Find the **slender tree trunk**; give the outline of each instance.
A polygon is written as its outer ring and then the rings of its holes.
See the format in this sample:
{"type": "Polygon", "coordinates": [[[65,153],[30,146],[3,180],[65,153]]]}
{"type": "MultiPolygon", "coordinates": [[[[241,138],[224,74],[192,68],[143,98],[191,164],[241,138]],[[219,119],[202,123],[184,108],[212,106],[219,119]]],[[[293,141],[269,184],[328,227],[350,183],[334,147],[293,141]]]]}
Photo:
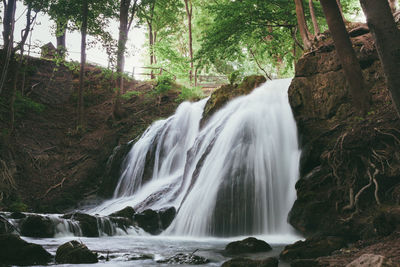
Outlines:
{"type": "Polygon", "coordinates": [[[314,5],[313,4],[313,0],[309,0],[309,7],[312,20],[314,30],[314,34],[317,35],[321,34],[320,33],[320,31],[319,27],[315,13],[314,5]]]}
{"type": "Polygon", "coordinates": [[[87,0],[83,0],[82,5],[82,14],[81,37],[81,61],[79,81],[78,98],[78,127],[83,127],[84,125],[84,108],[83,91],[85,74],[86,54],[86,45],[88,17],[88,2],[87,0]]]}
{"type": "MultiPolygon", "coordinates": [[[[157,31],[153,31],[153,46],[156,45],[157,39],[157,31]]],[[[155,51],[153,49],[153,60],[154,64],[157,64],[157,59],[155,51]]]]}
{"type": "Polygon", "coordinates": [[[193,61],[193,51],[192,28],[192,10],[193,12],[192,5],[192,1],[190,0],[185,0],[185,7],[187,15],[188,21],[188,25],[189,43],[189,47],[190,65],[189,78],[191,83],[192,83],[193,73],[194,64],[193,61]]]}
{"type": "Polygon", "coordinates": [[[119,23],[120,21],[119,30],[119,35],[117,53],[117,73],[118,75],[117,80],[117,84],[116,89],[117,87],[116,98],[115,96],[113,111],[114,117],[119,117],[120,113],[120,96],[124,89],[124,82],[122,74],[124,71],[125,61],[125,57],[126,45],[128,37],[128,24],[129,8],[132,0],[121,0],[120,6],[120,10],[119,23]]]}
{"type": "Polygon", "coordinates": [[[65,59],[66,49],[66,32],[67,24],[68,22],[65,23],[61,21],[57,21],[56,25],[57,27],[56,31],[56,35],[57,47],[58,55],[64,59],[65,59]]]}
{"type": "Polygon", "coordinates": [[[399,116],[400,116],[400,31],[397,27],[391,12],[391,9],[387,1],[367,0],[360,0],[361,5],[366,16],[368,25],[373,36],[380,60],[383,66],[388,88],[390,92],[393,103],[399,116]]]}
{"type": "Polygon", "coordinates": [[[0,80],[0,96],[2,92],[5,82],[7,78],[8,68],[10,61],[12,57],[13,50],[14,36],[15,16],[16,6],[16,0],[9,0],[7,4],[5,0],[3,0],[4,4],[5,4],[4,8],[3,31],[3,37],[4,51],[3,49],[4,56],[2,61],[3,65],[0,80]]]}
{"type": "Polygon", "coordinates": [[[336,51],[342,66],[346,78],[350,86],[350,91],[354,107],[364,115],[369,110],[369,93],[366,87],[359,63],[354,51],[338,6],[336,1],[328,0],[320,0],[327,22],[330,31],[335,45],[336,51]]]}
{"type": "Polygon", "coordinates": [[[347,21],[344,16],[343,14],[343,10],[340,0],[336,0],[338,7],[340,11],[340,15],[341,15],[343,21],[346,22],[347,21]]]}
{"type": "Polygon", "coordinates": [[[395,13],[397,9],[397,2],[399,1],[395,0],[388,0],[390,7],[392,13],[395,13]]]}
{"type": "MultiPolygon", "coordinates": [[[[153,28],[151,23],[148,23],[149,31],[149,41],[150,57],[150,65],[152,66],[154,63],[154,59],[153,54],[154,56],[153,37],[153,28]]],[[[151,69],[151,79],[154,79],[153,69],[151,69]]]]}
{"type": "Polygon", "coordinates": [[[311,48],[311,35],[308,29],[304,13],[303,2],[302,0],[294,0],[295,2],[296,9],[296,13],[300,34],[301,38],[302,38],[304,49],[307,50],[311,48]]]}

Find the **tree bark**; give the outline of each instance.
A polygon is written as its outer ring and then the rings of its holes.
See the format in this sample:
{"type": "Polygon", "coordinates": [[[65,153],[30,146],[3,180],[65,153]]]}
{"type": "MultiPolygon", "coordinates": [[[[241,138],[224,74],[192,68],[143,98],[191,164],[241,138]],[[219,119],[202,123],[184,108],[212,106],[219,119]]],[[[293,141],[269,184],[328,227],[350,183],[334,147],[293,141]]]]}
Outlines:
{"type": "Polygon", "coordinates": [[[304,13],[303,2],[302,0],[293,0],[295,1],[296,11],[296,15],[298,23],[301,39],[302,37],[303,45],[304,49],[307,50],[311,48],[311,35],[308,29],[304,13]]]}
{"type": "Polygon", "coordinates": [[[78,98],[78,128],[84,126],[84,108],[83,91],[85,74],[86,54],[86,40],[87,36],[88,18],[88,2],[87,0],[83,0],[82,3],[82,14],[81,37],[81,61],[79,81],[78,98]]]}
{"type": "Polygon", "coordinates": [[[8,68],[12,55],[13,51],[14,35],[15,17],[16,5],[16,0],[9,0],[7,4],[5,0],[4,1],[4,8],[3,31],[3,44],[4,50],[3,66],[0,79],[0,94],[2,93],[5,82],[7,78],[8,68]]]}
{"type": "Polygon", "coordinates": [[[190,83],[192,83],[193,73],[194,64],[193,63],[193,51],[192,28],[192,10],[193,12],[192,5],[192,1],[190,0],[184,0],[185,4],[186,14],[187,12],[188,24],[189,43],[189,48],[190,64],[190,68],[189,75],[190,83]]]}
{"type": "Polygon", "coordinates": [[[350,92],[354,106],[363,116],[368,111],[370,103],[369,100],[369,93],[366,87],[359,63],[354,51],[338,6],[336,2],[331,0],[320,0],[327,22],[330,31],[335,45],[336,51],[342,66],[346,78],[350,86],[350,92]]]}
{"type": "Polygon", "coordinates": [[[391,95],[392,101],[396,109],[398,115],[400,116],[400,31],[397,27],[391,12],[391,9],[387,1],[365,0],[360,0],[362,8],[366,16],[368,25],[373,36],[380,60],[382,64],[387,83],[387,85],[391,95]]]}
{"type": "Polygon", "coordinates": [[[66,33],[67,23],[61,22],[62,21],[57,21],[56,24],[57,29],[56,30],[56,35],[57,47],[58,55],[64,59],[65,59],[66,49],[66,33]]]}
{"type": "Polygon", "coordinates": [[[314,30],[314,34],[317,35],[321,34],[320,33],[320,30],[317,19],[315,13],[314,5],[313,4],[313,0],[309,0],[309,7],[312,20],[314,30]]]}

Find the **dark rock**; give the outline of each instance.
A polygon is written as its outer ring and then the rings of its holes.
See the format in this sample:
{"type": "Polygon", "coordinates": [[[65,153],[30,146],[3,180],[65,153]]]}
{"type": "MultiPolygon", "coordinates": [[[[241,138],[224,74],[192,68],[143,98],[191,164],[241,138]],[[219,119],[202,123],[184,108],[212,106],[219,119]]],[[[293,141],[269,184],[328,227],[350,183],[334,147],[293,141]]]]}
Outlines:
{"type": "Polygon", "coordinates": [[[26,218],[26,215],[20,212],[13,212],[9,217],[12,219],[21,219],[26,218]]]}
{"type": "Polygon", "coordinates": [[[188,254],[181,253],[177,254],[172,257],[168,258],[164,260],[158,260],[157,263],[177,264],[183,264],[196,265],[205,264],[209,262],[209,260],[203,257],[196,255],[192,254],[194,253],[188,254]]]}
{"type": "Polygon", "coordinates": [[[79,242],[75,240],[62,244],[58,249],[57,249],[55,258],[57,263],[68,263],[72,264],[91,263],[96,263],[98,262],[97,255],[88,249],[84,244],[79,242]]]}
{"type": "Polygon", "coordinates": [[[160,219],[162,228],[164,230],[171,224],[174,219],[176,215],[176,211],[175,207],[169,207],[171,208],[166,208],[161,210],[158,212],[159,214],[160,219]]]}
{"type": "Polygon", "coordinates": [[[299,241],[291,245],[286,246],[282,252],[279,257],[285,260],[306,259],[311,259],[323,256],[328,256],[334,251],[339,249],[345,246],[347,244],[343,238],[329,236],[331,237],[315,237],[307,239],[304,241],[299,241]]]}
{"type": "Polygon", "coordinates": [[[145,254],[141,254],[139,255],[129,256],[128,260],[132,261],[139,260],[145,260],[149,259],[150,260],[154,259],[154,256],[152,255],[145,254]]]}
{"type": "Polygon", "coordinates": [[[86,214],[78,212],[77,213],[67,214],[62,217],[62,218],[75,220],[79,222],[82,232],[83,236],[90,237],[98,237],[99,235],[99,231],[96,217],[86,214]]]}
{"type": "Polygon", "coordinates": [[[399,226],[400,228],[400,209],[393,209],[385,212],[380,212],[373,220],[373,225],[376,232],[379,236],[387,236],[394,232],[399,226]]]}
{"type": "Polygon", "coordinates": [[[121,168],[124,160],[126,156],[129,152],[134,142],[128,142],[130,143],[120,145],[114,148],[112,155],[109,158],[106,164],[106,167],[101,178],[101,182],[99,190],[99,195],[106,197],[111,197],[117,185],[121,172],[121,168]]]}
{"type": "Polygon", "coordinates": [[[21,265],[26,265],[45,264],[49,262],[52,258],[51,254],[46,251],[42,246],[35,244],[29,243],[21,239],[19,236],[11,234],[2,234],[0,237],[0,262],[4,264],[21,265]]]}
{"type": "Polygon", "coordinates": [[[21,225],[21,235],[24,236],[32,237],[49,238],[54,236],[55,232],[54,225],[50,218],[37,215],[31,215],[24,219],[21,225]]]}
{"type": "Polygon", "coordinates": [[[122,217],[111,217],[109,218],[112,223],[116,224],[117,227],[125,231],[126,233],[128,228],[134,225],[132,219],[130,219],[122,217]]]}
{"type": "Polygon", "coordinates": [[[149,209],[139,213],[135,214],[134,219],[135,222],[137,222],[138,226],[147,232],[151,234],[156,235],[161,233],[161,224],[159,215],[156,211],[149,209]]]}
{"type": "Polygon", "coordinates": [[[368,254],[364,254],[350,263],[345,266],[348,267],[366,267],[370,266],[377,267],[393,267],[398,266],[398,265],[394,263],[389,259],[381,255],[368,254]]]}
{"type": "Polygon", "coordinates": [[[135,211],[132,207],[128,206],[123,209],[119,211],[113,213],[108,216],[113,217],[124,217],[130,219],[132,219],[135,213],[135,211]]]}
{"type": "Polygon", "coordinates": [[[260,260],[254,260],[246,258],[235,258],[227,261],[222,264],[221,267],[277,267],[279,263],[278,259],[271,257],[266,259],[260,260]]]}
{"type": "Polygon", "coordinates": [[[0,234],[4,234],[11,233],[14,231],[14,227],[7,219],[2,216],[0,216],[0,234]]]}
{"type": "Polygon", "coordinates": [[[251,253],[266,252],[272,250],[271,246],[267,243],[265,241],[259,240],[253,237],[250,237],[243,240],[239,241],[232,242],[227,245],[225,249],[225,252],[232,255],[246,253],[251,253]]]}

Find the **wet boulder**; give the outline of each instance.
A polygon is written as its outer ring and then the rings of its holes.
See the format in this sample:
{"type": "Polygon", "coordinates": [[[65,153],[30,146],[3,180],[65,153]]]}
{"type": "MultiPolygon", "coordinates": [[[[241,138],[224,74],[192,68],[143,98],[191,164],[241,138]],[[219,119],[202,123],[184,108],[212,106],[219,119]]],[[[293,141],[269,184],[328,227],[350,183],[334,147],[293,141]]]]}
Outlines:
{"type": "Polygon", "coordinates": [[[227,261],[222,264],[221,267],[277,267],[279,263],[278,259],[272,257],[260,260],[256,260],[245,258],[235,258],[227,261]]]}
{"type": "Polygon", "coordinates": [[[122,217],[130,219],[132,219],[135,213],[135,211],[132,207],[128,206],[123,209],[113,213],[108,216],[113,217],[122,217]]]}
{"type": "Polygon", "coordinates": [[[253,237],[250,237],[243,240],[239,241],[232,242],[227,245],[225,249],[225,253],[232,255],[238,254],[249,253],[267,252],[271,250],[272,250],[272,248],[269,244],[264,241],[257,239],[253,237]]]}
{"type": "Polygon", "coordinates": [[[65,215],[61,218],[68,219],[78,221],[82,231],[83,236],[90,237],[99,237],[99,231],[97,222],[97,218],[95,217],[84,213],[76,212],[77,213],[67,214],[65,215]]]}
{"type": "Polygon", "coordinates": [[[340,237],[329,236],[327,237],[315,237],[307,239],[304,241],[298,241],[291,245],[286,246],[280,255],[280,258],[285,260],[306,259],[311,259],[323,256],[328,256],[334,251],[338,250],[347,245],[344,239],[340,237]]]}
{"type": "Polygon", "coordinates": [[[160,218],[162,230],[165,230],[171,224],[174,219],[176,215],[176,210],[174,207],[171,207],[162,209],[158,212],[160,218]]]}
{"type": "Polygon", "coordinates": [[[55,259],[57,263],[68,263],[72,264],[91,263],[96,263],[98,262],[97,255],[88,249],[84,244],[74,240],[71,241],[66,243],[57,248],[56,255],[55,259]]]}
{"type": "Polygon", "coordinates": [[[169,258],[162,260],[158,260],[157,263],[177,264],[182,264],[197,265],[209,263],[209,260],[203,257],[196,255],[192,253],[188,254],[184,253],[179,253],[169,258]]]}
{"type": "Polygon", "coordinates": [[[148,210],[144,210],[143,212],[135,214],[134,219],[137,224],[141,228],[145,231],[151,234],[156,235],[161,233],[161,229],[160,224],[159,215],[156,211],[149,209],[148,210]]]}
{"type": "Polygon", "coordinates": [[[46,251],[42,246],[35,244],[29,243],[23,240],[19,236],[12,234],[0,234],[0,262],[4,264],[17,265],[26,265],[45,264],[49,262],[52,258],[51,254],[46,251]]]}
{"type": "Polygon", "coordinates": [[[9,218],[14,219],[21,219],[26,218],[26,215],[20,212],[14,212],[10,214],[9,218]]]}
{"type": "Polygon", "coordinates": [[[31,215],[22,221],[21,228],[21,235],[24,236],[30,237],[49,238],[54,236],[55,232],[55,228],[54,224],[50,218],[38,215],[31,215]]]}
{"type": "Polygon", "coordinates": [[[2,216],[0,216],[0,234],[12,233],[14,231],[14,227],[7,219],[2,216]]]}
{"type": "Polygon", "coordinates": [[[151,234],[155,235],[159,234],[169,226],[174,218],[176,214],[176,210],[173,206],[169,208],[167,208],[157,211],[149,209],[143,211],[134,215],[134,220],[140,228],[151,234]]]}

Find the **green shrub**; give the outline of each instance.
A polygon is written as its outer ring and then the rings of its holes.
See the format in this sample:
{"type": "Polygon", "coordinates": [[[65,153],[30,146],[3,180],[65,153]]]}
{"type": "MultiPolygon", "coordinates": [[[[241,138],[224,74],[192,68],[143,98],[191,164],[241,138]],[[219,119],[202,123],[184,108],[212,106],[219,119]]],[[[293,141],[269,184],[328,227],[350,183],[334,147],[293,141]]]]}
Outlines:
{"type": "Polygon", "coordinates": [[[121,95],[121,98],[125,100],[127,100],[131,98],[133,96],[140,96],[142,93],[138,91],[129,91],[125,93],[126,94],[121,95]]]}
{"type": "Polygon", "coordinates": [[[198,100],[202,98],[204,98],[204,94],[200,87],[182,87],[181,90],[181,92],[178,98],[179,101],[192,100],[198,100]]]}
{"type": "Polygon", "coordinates": [[[26,212],[28,210],[28,206],[20,200],[19,199],[13,202],[9,205],[9,210],[12,212],[26,212]]]}
{"type": "Polygon", "coordinates": [[[163,75],[158,76],[156,81],[157,81],[154,91],[157,94],[163,94],[167,92],[172,89],[174,82],[173,78],[171,75],[167,74],[163,74],[163,75]]]}
{"type": "Polygon", "coordinates": [[[22,96],[20,92],[16,91],[16,98],[14,104],[15,113],[17,117],[20,117],[24,115],[28,112],[33,112],[40,113],[44,111],[45,107],[42,103],[38,103],[28,97],[24,96],[22,96]]]}

